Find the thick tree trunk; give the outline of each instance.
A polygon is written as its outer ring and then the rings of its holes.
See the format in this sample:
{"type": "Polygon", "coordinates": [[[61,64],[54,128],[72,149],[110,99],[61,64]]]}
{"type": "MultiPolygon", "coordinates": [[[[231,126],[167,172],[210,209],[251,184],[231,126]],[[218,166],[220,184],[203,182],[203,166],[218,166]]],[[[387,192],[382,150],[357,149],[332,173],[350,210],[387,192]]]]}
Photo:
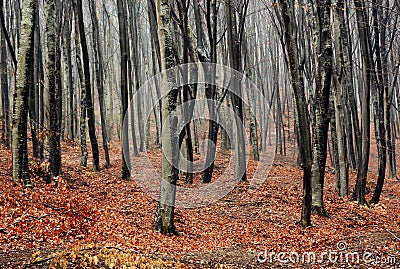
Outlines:
{"type": "MultiPolygon", "coordinates": [[[[161,109],[162,113],[162,126],[164,127],[162,131],[163,142],[162,159],[162,177],[160,191],[160,196],[155,216],[155,229],[159,231],[163,234],[179,234],[174,223],[175,197],[176,195],[176,182],[178,178],[178,171],[177,166],[179,153],[178,140],[178,135],[176,131],[177,125],[177,121],[176,116],[169,115],[175,110],[177,102],[178,90],[174,86],[174,77],[168,74],[163,77],[164,84],[167,88],[163,89],[161,109]]],[[[168,0],[157,0],[157,16],[159,28],[158,32],[161,48],[161,62],[162,72],[175,66],[175,59],[172,36],[171,29],[171,12],[168,0]]]]}
{"type": "Polygon", "coordinates": [[[28,160],[27,137],[28,100],[29,96],[29,65],[33,56],[31,53],[31,48],[34,42],[34,30],[36,10],[36,1],[34,0],[27,1],[23,1],[22,10],[22,18],[20,44],[18,56],[18,61],[16,85],[16,91],[13,115],[12,140],[13,182],[19,182],[20,179],[25,186],[32,186],[29,177],[28,160]]]}
{"type": "Polygon", "coordinates": [[[329,99],[331,83],[333,54],[331,31],[330,32],[331,0],[310,2],[310,14],[313,19],[313,41],[316,58],[316,64],[315,93],[313,105],[314,116],[313,137],[312,135],[313,147],[313,160],[311,173],[312,175],[312,208],[314,212],[324,216],[328,216],[323,203],[323,192],[327,150],[327,143],[329,123],[329,99]]]}

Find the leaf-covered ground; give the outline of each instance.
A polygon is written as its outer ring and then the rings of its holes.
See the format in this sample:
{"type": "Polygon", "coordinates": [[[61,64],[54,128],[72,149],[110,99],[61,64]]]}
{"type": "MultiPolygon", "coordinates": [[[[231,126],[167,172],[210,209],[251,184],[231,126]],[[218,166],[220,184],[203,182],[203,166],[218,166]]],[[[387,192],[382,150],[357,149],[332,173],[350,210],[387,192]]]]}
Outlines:
{"type": "MultiPolygon", "coordinates": [[[[194,209],[176,209],[176,225],[182,236],[164,236],[153,230],[153,220],[156,202],[139,188],[134,180],[127,182],[120,179],[120,153],[118,145],[111,146],[112,168],[94,173],[91,168],[80,168],[80,149],[70,144],[63,144],[63,176],[59,178],[57,184],[46,185],[41,178],[43,167],[31,159],[30,164],[34,186],[33,190],[25,189],[10,182],[11,172],[11,153],[2,147],[0,151],[0,268],[30,267],[34,268],[52,265],[61,268],[103,267],[108,268],[165,268],[243,268],[325,268],[341,267],[368,268],[398,268],[400,264],[400,182],[395,179],[388,179],[385,183],[381,203],[377,206],[360,208],[356,203],[338,197],[335,191],[335,180],[331,169],[327,169],[325,195],[326,207],[331,217],[325,218],[312,215],[313,228],[303,229],[297,223],[300,218],[302,190],[301,179],[302,171],[294,166],[293,155],[277,158],[263,186],[255,192],[248,192],[248,183],[241,183],[227,196],[207,207],[194,209]],[[356,251],[361,255],[366,252],[373,253],[374,260],[367,264],[360,262],[330,262],[327,257],[312,265],[300,262],[278,262],[276,256],[262,263],[257,260],[263,258],[260,252],[274,253],[284,252],[301,254],[312,251],[319,255],[336,251],[343,254],[356,251]],[[392,263],[383,263],[381,259],[386,259],[392,263]]],[[[375,169],[372,165],[368,185],[373,190],[376,178],[375,169]]],[[[156,164],[160,155],[158,151],[149,153],[156,164]]],[[[222,159],[216,171],[225,169],[222,159]]],[[[200,175],[196,175],[194,184],[200,184],[200,175]]],[[[356,174],[351,172],[351,187],[354,182],[356,174]]],[[[250,170],[256,166],[256,162],[251,162],[250,170]]]]}

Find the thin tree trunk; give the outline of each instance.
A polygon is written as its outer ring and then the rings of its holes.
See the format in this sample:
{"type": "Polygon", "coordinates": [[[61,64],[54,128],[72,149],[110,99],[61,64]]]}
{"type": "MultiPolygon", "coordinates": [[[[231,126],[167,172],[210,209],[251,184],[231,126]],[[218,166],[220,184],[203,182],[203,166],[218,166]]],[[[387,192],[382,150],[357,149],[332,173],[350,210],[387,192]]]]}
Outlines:
{"type": "Polygon", "coordinates": [[[292,85],[294,93],[295,108],[298,126],[298,132],[297,139],[303,170],[303,203],[300,224],[304,227],[311,226],[311,207],[312,203],[311,180],[311,165],[312,161],[311,156],[311,138],[308,117],[307,105],[305,97],[304,80],[299,69],[299,54],[293,35],[295,24],[294,14],[291,13],[290,4],[287,0],[279,0],[283,19],[284,36],[286,43],[286,48],[292,85]]]}
{"type": "Polygon", "coordinates": [[[106,125],[106,119],[104,99],[104,73],[103,54],[103,50],[100,38],[99,28],[99,24],[97,16],[96,8],[95,4],[91,1],[89,1],[90,9],[93,31],[93,47],[95,63],[96,79],[96,83],[98,91],[98,95],[100,111],[101,126],[102,134],[102,143],[105,156],[106,164],[105,166],[107,170],[110,166],[110,161],[108,145],[108,137],[106,125]]]}
{"type": "Polygon", "coordinates": [[[50,162],[49,170],[49,174],[46,178],[46,182],[49,183],[53,181],[53,178],[58,176],[61,172],[61,159],[60,136],[60,129],[59,127],[61,118],[59,114],[60,107],[58,101],[61,96],[58,92],[59,91],[58,78],[59,70],[57,70],[58,66],[56,63],[58,59],[56,50],[59,50],[58,45],[56,14],[56,1],[45,1],[46,30],[45,33],[46,47],[45,66],[46,70],[45,85],[45,89],[47,89],[47,97],[49,108],[48,112],[49,136],[48,144],[49,164],[50,162]]]}
{"type": "MultiPolygon", "coordinates": [[[[343,29],[347,27],[344,22],[344,4],[343,0],[338,0],[335,11],[335,32],[336,36],[335,40],[337,40],[336,45],[339,49],[339,52],[336,58],[336,74],[333,75],[335,83],[334,88],[334,114],[336,127],[337,143],[338,150],[337,155],[337,167],[335,175],[336,175],[337,189],[340,197],[346,197],[349,193],[349,182],[347,150],[347,141],[345,129],[345,116],[344,109],[343,92],[346,92],[349,83],[349,79],[346,68],[346,64],[343,50],[347,49],[342,39],[347,37],[346,33],[342,33],[343,29]]],[[[350,135],[348,139],[353,139],[350,135]]],[[[349,128],[351,131],[351,126],[349,128]]]]}
{"type": "Polygon", "coordinates": [[[5,148],[10,148],[11,132],[10,127],[11,129],[10,118],[10,103],[9,94],[8,73],[6,72],[7,68],[7,50],[5,38],[3,33],[0,34],[1,56],[1,73],[0,77],[1,83],[2,105],[2,135],[1,142],[7,147],[5,148]]]}
{"type": "Polygon", "coordinates": [[[91,144],[92,149],[93,161],[93,167],[95,171],[100,171],[98,142],[97,141],[95,126],[95,121],[94,108],[92,98],[92,96],[89,60],[88,49],[86,41],[85,28],[83,18],[82,4],[82,0],[77,0],[76,6],[77,8],[77,17],[79,28],[79,32],[82,51],[82,55],[84,76],[84,81],[86,96],[86,105],[88,120],[88,124],[89,136],[91,144]]]}
{"type": "MultiPolygon", "coordinates": [[[[236,167],[235,171],[237,179],[247,182],[246,169],[245,132],[244,128],[243,101],[241,98],[242,94],[242,89],[237,80],[233,78],[232,87],[236,92],[230,94],[232,104],[236,117],[235,116],[237,130],[236,131],[237,136],[236,155],[236,167]]],[[[242,72],[242,54],[241,39],[239,35],[241,35],[243,30],[240,24],[238,27],[236,12],[232,2],[228,0],[226,7],[227,24],[229,56],[231,67],[239,72],[242,72]]]]}
{"type": "MultiPolygon", "coordinates": [[[[383,189],[385,178],[387,159],[387,146],[385,124],[385,92],[387,92],[387,83],[386,74],[383,74],[382,60],[381,56],[382,56],[381,50],[386,48],[380,46],[381,42],[385,45],[385,41],[381,39],[380,32],[385,33],[385,30],[381,28],[379,24],[382,23],[382,15],[381,9],[382,5],[382,1],[378,4],[376,0],[372,0],[372,12],[374,36],[375,42],[374,51],[376,55],[376,70],[375,75],[376,85],[374,93],[373,91],[374,98],[373,102],[375,126],[375,135],[377,143],[378,159],[378,175],[377,184],[372,198],[371,203],[375,204],[379,203],[381,193],[383,189]]],[[[383,35],[383,39],[387,38],[383,35]]]]}
{"type": "MultiPolygon", "coordinates": [[[[87,167],[87,162],[88,154],[87,150],[86,133],[86,99],[85,80],[82,67],[80,40],[79,34],[75,34],[75,46],[76,60],[77,70],[80,81],[80,87],[81,91],[80,100],[80,117],[79,121],[80,141],[81,152],[82,156],[80,165],[83,167],[87,167]]],[[[74,7],[75,17],[75,29],[76,33],[79,33],[79,26],[77,12],[76,7],[74,7]]]]}
{"type": "MultiPolygon", "coordinates": [[[[123,150],[122,157],[122,167],[121,178],[127,181],[130,177],[130,159],[128,139],[128,128],[123,125],[124,121],[127,116],[128,108],[129,97],[128,92],[127,78],[128,74],[127,65],[128,64],[127,39],[126,20],[125,5],[123,0],[117,0],[118,17],[119,27],[120,50],[121,58],[121,83],[120,81],[121,93],[122,110],[121,121],[121,126],[123,126],[123,133],[122,146],[123,150]]],[[[134,134],[134,127],[132,131],[134,134]]]]}
{"type": "Polygon", "coordinates": [[[363,86],[361,92],[361,151],[359,155],[357,179],[353,194],[353,199],[358,201],[359,206],[367,203],[365,198],[366,184],[368,169],[370,149],[370,106],[371,78],[372,62],[370,58],[370,40],[368,34],[368,21],[365,4],[363,0],[353,0],[356,8],[356,15],[360,40],[362,64],[363,86]]]}

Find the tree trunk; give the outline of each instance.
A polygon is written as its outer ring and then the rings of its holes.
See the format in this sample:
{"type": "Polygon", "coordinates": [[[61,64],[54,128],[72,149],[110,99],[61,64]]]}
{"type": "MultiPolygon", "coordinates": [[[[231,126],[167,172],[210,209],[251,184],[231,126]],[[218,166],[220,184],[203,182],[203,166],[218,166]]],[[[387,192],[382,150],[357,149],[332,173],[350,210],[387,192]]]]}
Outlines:
{"type": "Polygon", "coordinates": [[[18,57],[17,80],[16,91],[13,115],[12,140],[12,152],[13,174],[13,181],[16,182],[22,181],[25,186],[32,186],[29,177],[28,159],[27,136],[28,101],[29,95],[29,71],[29,65],[32,59],[31,48],[34,42],[34,32],[36,9],[36,0],[28,0],[23,2],[22,9],[22,18],[20,44],[18,57]]]}
{"type": "Polygon", "coordinates": [[[110,161],[108,145],[108,138],[106,124],[106,118],[104,100],[104,73],[103,54],[103,50],[99,32],[99,24],[96,10],[96,6],[93,1],[89,1],[90,9],[93,31],[93,47],[95,63],[96,79],[96,83],[98,91],[98,95],[100,111],[101,126],[102,134],[102,143],[105,156],[106,164],[105,166],[107,170],[110,166],[110,161]]]}
{"type": "Polygon", "coordinates": [[[323,203],[323,194],[325,170],[327,153],[327,143],[329,123],[329,100],[331,83],[333,54],[332,45],[332,40],[330,28],[331,6],[331,0],[310,2],[310,15],[313,19],[312,23],[313,33],[313,42],[316,58],[316,64],[315,93],[313,105],[314,119],[312,140],[313,150],[313,159],[311,172],[312,178],[312,207],[313,211],[320,215],[328,216],[323,203]]]}
{"type": "MultiPolygon", "coordinates": [[[[217,11],[218,13],[216,1],[207,1],[207,12],[206,16],[208,32],[208,36],[210,47],[210,57],[209,59],[203,55],[202,56],[202,51],[199,50],[199,55],[200,61],[208,61],[212,63],[217,63],[217,42],[216,38],[217,32],[217,11]]],[[[202,180],[203,183],[211,183],[212,177],[216,152],[216,148],[218,136],[219,125],[213,120],[209,120],[208,139],[210,142],[207,148],[207,153],[206,158],[205,169],[203,173],[202,180]]],[[[210,100],[216,100],[217,94],[217,90],[216,86],[211,83],[208,85],[206,85],[206,98],[210,100]]],[[[210,118],[215,118],[216,108],[214,102],[208,102],[208,106],[209,110],[210,118]]],[[[213,80],[215,79],[215,68],[207,67],[205,71],[209,77],[213,80]]]]}
{"type": "MultiPolygon", "coordinates": [[[[176,229],[174,222],[175,199],[176,193],[176,182],[178,178],[178,171],[177,167],[179,151],[178,144],[178,136],[176,131],[177,125],[177,121],[176,116],[169,115],[175,110],[177,102],[178,90],[174,86],[174,78],[172,74],[163,75],[164,84],[167,88],[163,89],[161,109],[162,113],[162,126],[164,127],[162,131],[163,142],[162,159],[162,177],[160,191],[160,196],[155,216],[155,229],[159,231],[163,234],[179,234],[176,229]]],[[[171,12],[168,0],[157,0],[157,16],[159,27],[158,31],[161,48],[161,62],[162,72],[175,66],[175,59],[172,36],[171,29],[171,12]]]]}
{"type": "MultiPolygon", "coordinates": [[[[80,81],[80,110],[79,128],[80,134],[80,144],[82,156],[80,165],[83,167],[87,167],[87,162],[88,154],[87,150],[86,133],[86,99],[85,80],[82,65],[81,53],[80,40],[79,34],[75,34],[75,47],[76,59],[77,71],[80,81]]],[[[79,33],[79,25],[78,21],[77,10],[74,6],[75,18],[75,29],[76,33],[79,33]]]]}
{"type": "Polygon", "coordinates": [[[45,36],[46,45],[45,66],[46,73],[45,82],[45,87],[47,90],[47,97],[49,108],[48,112],[49,136],[48,144],[49,164],[50,162],[49,170],[49,174],[46,178],[46,182],[49,183],[53,181],[53,178],[58,176],[61,172],[61,159],[60,136],[60,128],[59,128],[61,117],[59,117],[59,111],[61,107],[58,102],[61,97],[59,93],[59,87],[58,82],[60,70],[57,70],[57,50],[59,50],[57,32],[56,9],[56,0],[46,1],[45,6],[46,25],[45,36]]]}
{"type": "Polygon", "coordinates": [[[92,149],[93,161],[93,167],[95,171],[100,171],[98,142],[97,141],[95,126],[95,121],[94,108],[92,99],[92,95],[90,73],[89,58],[88,49],[86,41],[85,28],[83,18],[82,4],[82,0],[78,0],[76,5],[77,9],[77,17],[79,28],[79,32],[82,51],[82,55],[84,76],[84,81],[86,96],[86,105],[88,120],[89,137],[90,139],[92,149]]]}
{"type": "MultiPolygon", "coordinates": [[[[241,98],[243,95],[241,86],[236,79],[233,79],[232,86],[235,92],[230,94],[231,99],[234,112],[235,112],[237,141],[236,142],[236,167],[235,171],[237,179],[243,181],[247,181],[246,170],[246,155],[245,142],[246,136],[244,128],[243,101],[241,98]]],[[[230,67],[239,72],[242,72],[242,58],[241,35],[244,28],[237,24],[237,18],[235,9],[231,0],[228,0],[226,7],[228,43],[230,63],[230,67]]],[[[240,20],[242,24],[245,21],[240,20]]]]}
{"type": "Polygon", "coordinates": [[[383,189],[385,178],[387,159],[387,146],[385,124],[385,93],[387,90],[388,82],[387,84],[386,74],[383,73],[382,58],[382,51],[386,47],[381,47],[380,43],[384,45],[386,36],[383,34],[383,40],[381,40],[380,32],[381,33],[385,34],[385,30],[381,28],[380,23],[383,23],[382,16],[382,1],[378,4],[376,0],[372,0],[372,8],[373,26],[375,43],[374,44],[374,51],[376,55],[376,70],[375,75],[376,85],[375,90],[373,93],[374,98],[373,103],[374,110],[375,134],[377,144],[378,158],[378,175],[377,184],[372,198],[371,203],[375,204],[379,203],[381,193],[383,189]]]}
{"type": "Polygon", "coordinates": [[[8,75],[6,71],[7,69],[7,50],[5,38],[3,33],[0,34],[1,57],[0,61],[1,71],[0,79],[1,83],[2,105],[2,119],[1,142],[7,147],[5,148],[10,148],[11,131],[10,128],[11,127],[10,120],[10,105],[9,94],[8,75]]]}
{"type": "Polygon", "coordinates": [[[311,207],[312,203],[311,182],[311,138],[308,119],[307,103],[305,97],[304,80],[299,69],[299,53],[293,36],[295,24],[294,14],[291,13],[290,5],[290,1],[284,0],[280,0],[284,31],[284,36],[286,43],[286,48],[290,73],[292,85],[294,93],[294,98],[297,121],[299,130],[298,131],[297,139],[303,170],[303,203],[300,224],[304,227],[311,226],[311,207]]]}
{"type": "MultiPolygon", "coordinates": [[[[125,6],[123,0],[117,0],[118,17],[119,25],[120,52],[121,56],[121,84],[120,82],[121,92],[122,111],[121,120],[121,126],[123,126],[123,133],[122,146],[123,150],[122,155],[122,167],[121,178],[127,181],[130,177],[130,161],[128,133],[128,127],[124,125],[124,121],[127,116],[128,104],[129,98],[128,94],[127,75],[127,64],[128,60],[127,47],[126,48],[127,43],[126,39],[127,39],[126,25],[125,6]]],[[[134,133],[134,127],[133,130],[134,133]]]]}
{"type": "Polygon", "coordinates": [[[366,184],[368,169],[370,149],[370,106],[371,72],[373,68],[371,59],[370,58],[370,47],[371,41],[368,35],[368,21],[365,4],[363,0],[353,0],[356,8],[356,14],[360,41],[362,64],[363,86],[361,92],[361,151],[359,155],[357,179],[355,188],[353,194],[353,199],[357,201],[359,205],[363,205],[367,203],[365,198],[366,184]]]}
{"type": "Polygon", "coordinates": [[[69,110],[69,126],[66,127],[69,129],[69,137],[71,140],[75,140],[75,128],[76,124],[75,121],[75,115],[76,115],[74,103],[75,99],[75,93],[73,73],[72,58],[71,38],[72,18],[73,11],[70,4],[67,4],[66,16],[68,16],[65,25],[65,46],[66,60],[65,64],[67,69],[67,86],[69,94],[69,104],[68,102],[69,110]]]}
{"type": "MultiPolygon", "coordinates": [[[[343,42],[343,38],[347,38],[347,34],[342,32],[347,26],[344,20],[344,4],[343,0],[338,0],[336,6],[334,27],[335,25],[336,45],[339,49],[339,53],[336,57],[336,74],[334,74],[334,81],[336,82],[334,86],[334,114],[336,127],[337,143],[338,150],[337,155],[338,159],[336,173],[335,173],[337,185],[337,190],[340,197],[346,197],[349,193],[349,182],[347,150],[347,141],[345,129],[345,115],[344,108],[345,108],[343,96],[343,92],[346,92],[349,85],[349,81],[351,78],[348,73],[348,67],[344,55],[344,50],[347,50],[347,42],[343,42]]],[[[353,139],[349,134],[349,139],[353,139]]],[[[351,131],[351,126],[348,127],[351,131]]],[[[357,123],[358,119],[356,119],[357,123]]]]}

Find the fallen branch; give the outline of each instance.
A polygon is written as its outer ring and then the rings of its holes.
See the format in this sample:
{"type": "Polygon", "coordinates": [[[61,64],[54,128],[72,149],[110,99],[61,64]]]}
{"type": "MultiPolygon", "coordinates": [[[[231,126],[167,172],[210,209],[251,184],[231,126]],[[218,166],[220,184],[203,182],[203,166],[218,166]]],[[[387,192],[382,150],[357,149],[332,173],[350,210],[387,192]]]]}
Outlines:
{"type": "Polygon", "coordinates": [[[104,248],[108,249],[112,249],[117,250],[123,253],[128,253],[126,251],[120,248],[113,246],[105,246],[104,248]]]}
{"type": "Polygon", "coordinates": [[[57,211],[61,211],[62,210],[66,208],[59,208],[47,203],[42,203],[43,205],[47,207],[57,211]]]}
{"type": "Polygon", "coordinates": [[[400,239],[397,235],[390,231],[391,230],[386,229],[386,231],[390,234],[396,239],[400,241],[400,239]]]}

